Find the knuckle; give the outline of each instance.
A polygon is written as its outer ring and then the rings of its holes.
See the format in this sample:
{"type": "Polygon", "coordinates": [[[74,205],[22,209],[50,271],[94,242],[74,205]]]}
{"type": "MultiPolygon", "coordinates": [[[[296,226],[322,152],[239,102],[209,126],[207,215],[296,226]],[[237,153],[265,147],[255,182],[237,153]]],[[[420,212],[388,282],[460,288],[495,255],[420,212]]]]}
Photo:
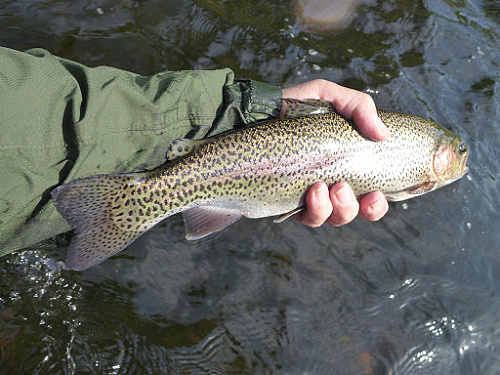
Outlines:
{"type": "Polygon", "coordinates": [[[379,193],[374,193],[367,196],[362,199],[360,207],[360,215],[364,218],[371,221],[377,221],[383,217],[388,211],[389,207],[388,203],[384,196],[379,193]]]}
{"type": "Polygon", "coordinates": [[[315,228],[321,226],[330,216],[332,212],[331,207],[329,210],[327,206],[319,210],[313,208],[309,208],[303,212],[301,216],[297,217],[298,221],[307,226],[315,228]]]}
{"type": "Polygon", "coordinates": [[[374,105],[374,101],[372,97],[369,94],[360,92],[359,99],[359,103],[364,106],[369,106],[374,105]]]}
{"type": "Polygon", "coordinates": [[[314,82],[316,84],[324,84],[328,82],[328,81],[324,79],[319,78],[317,79],[313,79],[312,82],[314,82]]]}
{"type": "Polygon", "coordinates": [[[345,225],[351,222],[356,217],[358,213],[358,209],[353,207],[354,208],[341,210],[334,211],[329,220],[329,221],[332,225],[337,227],[340,226],[345,225]]]}
{"type": "Polygon", "coordinates": [[[303,218],[301,221],[301,223],[307,226],[314,228],[320,227],[323,224],[325,220],[321,220],[320,218],[303,218]]]}

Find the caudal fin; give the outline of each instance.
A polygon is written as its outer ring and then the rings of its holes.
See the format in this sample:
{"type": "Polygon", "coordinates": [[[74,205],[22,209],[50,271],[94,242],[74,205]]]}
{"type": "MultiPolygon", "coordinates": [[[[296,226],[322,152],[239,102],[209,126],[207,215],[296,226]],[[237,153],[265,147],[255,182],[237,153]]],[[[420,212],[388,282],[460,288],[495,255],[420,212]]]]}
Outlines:
{"type": "Polygon", "coordinates": [[[147,220],[137,217],[137,211],[135,205],[127,201],[128,190],[137,188],[137,174],[128,174],[126,175],[103,175],[75,180],[55,189],[51,193],[58,211],[70,224],[74,228],[75,234],[69,246],[66,264],[66,268],[74,270],[84,270],[100,263],[122,250],[148,229],[155,225],[160,220],[147,220]]]}

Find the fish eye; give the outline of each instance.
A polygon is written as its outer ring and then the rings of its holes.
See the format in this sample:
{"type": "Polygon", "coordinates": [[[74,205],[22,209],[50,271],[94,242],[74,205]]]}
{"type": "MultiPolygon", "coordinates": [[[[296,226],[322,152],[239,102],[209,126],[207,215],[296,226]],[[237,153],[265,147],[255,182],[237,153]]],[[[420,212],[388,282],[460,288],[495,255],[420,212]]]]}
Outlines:
{"type": "Polygon", "coordinates": [[[468,149],[467,144],[463,142],[462,141],[459,145],[458,150],[459,154],[461,154],[461,155],[466,153],[468,149]]]}

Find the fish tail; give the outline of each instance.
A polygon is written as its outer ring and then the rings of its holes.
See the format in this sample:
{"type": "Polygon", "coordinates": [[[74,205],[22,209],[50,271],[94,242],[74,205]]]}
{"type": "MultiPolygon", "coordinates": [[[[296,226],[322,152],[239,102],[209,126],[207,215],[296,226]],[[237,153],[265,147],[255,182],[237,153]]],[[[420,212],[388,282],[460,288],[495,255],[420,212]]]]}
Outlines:
{"type": "Polygon", "coordinates": [[[69,246],[66,262],[66,268],[73,270],[84,270],[100,263],[122,250],[148,229],[154,225],[160,220],[138,218],[136,208],[127,197],[130,191],[140,186],[140,174],[124,174],[122,175],[103,175],[86,178],[78,179],[54,189],[51,193],[56,207],[59,212],[69,223],[74,229],[74,236],[69,246]]]}

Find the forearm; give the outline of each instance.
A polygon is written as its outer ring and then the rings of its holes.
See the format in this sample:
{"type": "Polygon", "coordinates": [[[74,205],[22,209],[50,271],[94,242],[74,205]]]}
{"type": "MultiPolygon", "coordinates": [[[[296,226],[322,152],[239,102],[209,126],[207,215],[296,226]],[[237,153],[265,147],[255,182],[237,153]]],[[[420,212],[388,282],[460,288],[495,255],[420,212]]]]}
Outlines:
{"type": "Polygon", "coordinates": [[[73,179],[98,174],[129,172],[154,168],[164,162],[166,149],[173,140],[179,138],[202,138],[278,113],[281,91],[276,87],[252,81],[236,82],[231,70],[166,72],[147,77],[108,67],[89,68],[76,63],[55,57],[42,50],[33,50],[23,53],[1,48],[0,54],[0,124],[2,131],[0,139],[0,171],[5,178],[0,182],[1,193],[0,206],[0,255],[35,243],[70,229],[65,221],[59,216],[50,200],[50,192],[55,186],[73,179]]]}

